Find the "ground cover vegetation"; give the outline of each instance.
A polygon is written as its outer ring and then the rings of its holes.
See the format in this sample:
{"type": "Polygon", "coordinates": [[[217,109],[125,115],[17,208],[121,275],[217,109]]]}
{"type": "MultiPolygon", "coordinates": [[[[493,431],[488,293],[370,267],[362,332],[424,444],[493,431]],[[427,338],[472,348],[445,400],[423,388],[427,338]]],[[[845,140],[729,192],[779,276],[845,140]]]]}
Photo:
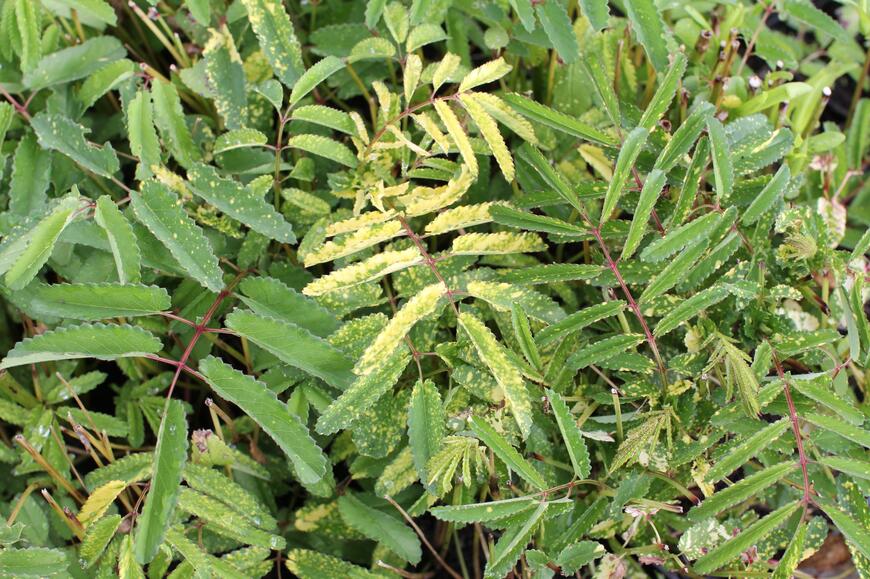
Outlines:
{"type": "Polygon", "coordinates": [[[808,576],[807,564],[837,541],[861,577],[870,577],[870,441],[868,284],[870,100],[866,99],[870,10],[867,1],[441,0],[3,0],[0,4],[0,347],[0,576],[145,577],[480,577],[808,576]]]}

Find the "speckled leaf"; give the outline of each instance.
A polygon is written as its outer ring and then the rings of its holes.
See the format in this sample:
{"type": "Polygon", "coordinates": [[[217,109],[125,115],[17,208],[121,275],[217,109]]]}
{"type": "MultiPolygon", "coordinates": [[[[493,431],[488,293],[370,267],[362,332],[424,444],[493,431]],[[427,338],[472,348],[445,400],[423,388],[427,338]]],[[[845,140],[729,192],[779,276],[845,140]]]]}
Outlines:
{"type": "Polygon", "coordinates": [[[633,31],[644,48],[648,58],[658,73],[664,73],[669,66],[667,41],[668,35],[659,10],[654,0],[625,0],[625,6],[633,31]]]}
{"type": "Polygon", "coordinates": [[[30,283],[49,259],[60,235],[75,217],[82,204],[77,191],[64,198],[26,234],[29,239],[28,244],[18,256],[6,272],[5,283],[11,290],[20,290],[30,283]]]}
{"type": "Polygon", "coordinates": [[[161,163],[160,148],[155,127],[153,122],[152,103],[147,92],[139,90],[131,101],[127,104],[126,113],[127,127],[131,153],[140,159],[136,171],[136,178],[140,180],[146,179],[152,176],[152,167],[161,163]]]}
{"type": "Polygon", "coordinates": [[[114,150],[108,142],[102,148],[92,144],[85,137],[86,129],[64,116],[56,114],[42,112],[31,119],[31,126],[36,133],[41,146],[47,149],[55,150],[69,157],[84,169],[105,177],[110,177],[119,170],[119,162],[114,150]]]}
{"type": "Polygon", "coordinates": [[[319,482],[325,475],[328,464],[326,457],[310,436],[308,431],[296,417],[289,413],[286,407],[266,385],[238,371],[211,355],[199,363],[199,368],[218,395],[236,405],[255,421],[281,448],[293,464],[295,473],[303,483],[312,484],[319,482]]]}
{"type": "Polygon", "coordinates": [[[239,334],[291,365],[320,378],[329,384],[344,390],[353,382],[352,363],[338,350],[305,329],[292,323],[242,310],[235,310],[226,317],[226,325],[239,334]]]}
{"type": "Polygon", "coordinates": [[[97,199],[94,215],[94,220],[106,233],[116,267],[118,278],[122,284],[129,283],[137,283],[141,280],[140,265],[140,254],[137,239],[129,222],[110,197],[104,195],[97,199]]]}
{"type": "Polygon", "coordinates": [[[222,272],[210,243],[203,232],[187,214],[180,198],[161,183],[152,180],[143,183],[140,192],[131,191],[131,206],[136,217],[167,248],[182,267],[203,286],[213,291],[220,291],[223,287],[222,272]]]}
{"type": "Polygon", "coordinates": [[[461,312],[458,319],[459,324],[471,340],[481,360],[490,370],[504,393],[514,418],[518,425],[524,437],[529,435],[532,422],[532,413],[530,396],[520,372],[509,359],[502,346],[491,332],[480,319],[467,312],[461,312]]]}
{"type": "Polygon", "coordinates": [[[48,316],[91,321],[117,317],[134,317],[152,314],[170,309],[170,300],[168,292],[162,287],[139,285],[105,283],[103,284],[40,284],[35,287],[28,288],[30,304],[34,310],[48,316]]]}
{"type": "MultiPolygon", "coordinates": [[[[239,129],[245,126],[247,117],[247,106],[246,81],[241,59],[230,32],[224,27],[220,30],[211,30],[211,36],[203,51],[206,64],[205,68],[208,81],[214,92],[214,103],[226,127],[232,129],[239,129]]],[[[259,0],[263,2],[268,0],[259,0]]]]}
{"type": "Polygon", "coordinates": [[[303,73],[304,69],[301,47],[296,37],[292,23],[280,0],[241,0],[247,11],[250,23],[258,39],[261,48],[279,79],[289,88],[293,88],[303,73]]]}
{"type": "Polygon", "coordinates": [[[250,186],[245,186],[235,180],[221,177],[213,167],[201,164],[195,164],[188,171],[189,186],[192,192],[231,217],[258,232],[282,243],[295,243],[296,239],[291,224],[284,220],[282,215],[250,186]]]}
{"type": "Polygon", "coordinates": [[[178,93],[174,85],[160,79],[154,79],[151,88],[151,97],[153,105],[154,121],[159,130],[165,146],[180,165],[188,167],[200,158],[199,151],[193,141],[188,127],[185,121],[184,114],[178,93]]]}

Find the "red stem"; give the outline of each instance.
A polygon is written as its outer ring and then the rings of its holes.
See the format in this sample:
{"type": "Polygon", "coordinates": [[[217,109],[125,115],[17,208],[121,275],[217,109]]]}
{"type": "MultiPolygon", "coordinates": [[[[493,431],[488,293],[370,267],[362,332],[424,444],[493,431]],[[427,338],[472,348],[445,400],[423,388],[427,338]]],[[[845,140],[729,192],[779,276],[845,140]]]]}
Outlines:
{"type": "Polygon", "coordinates": [[[773,348],[771,347],[773,360],[778,376],[783,383],[783,387],[789,411],[790,418],[799,456],[799,462],[801,469],[804,483],[802,503],[805,509],[811,501],[811,489],[809,479],[807,466],[809,461],[804,450],[798,415],[791,395],[790,386],[786,378],[783,367],[773,348]]]}
{"type": "MultiPolygon", "coordinates": [[[[591,232],[595,238],[604,256],[608,266],[614,274],[629,304],[630,308],[641,325],[647,341],[654,355],[658,369],[662,379],[662,387],[665,392],[668,386],[667,373],[655,339],[638,305],[632,295],[618,268],[617,264],[612,258],[607,247],[604,242],[598,227],[591,226],[591,232]]],[[[581,216],[591,225],[589,218],[585,214],[581,216]]]]}
{"type": "Polygon", "coordinates": [[[247,271],[242,271],[230,283],[230,284],[220,292],[203,317],[202,321],[194,326],[194,334],[182,355],[176,367],[176,371],[170,384],[167,394],[167,402],[171,397],[181,372],[188,367],[187,362],[199,338],[210,329],[207,325],[225,299],[231,294],[234,287],[247,273],[247,271]]]}
{"type": "Polygon", "coordinates": [[[436,278],[446,289],[446,294],[450,300],[451,305],[456,315],[460,315],[454,299],[455,293],[449,286],[444,278],[437,269],[436,262],[427,251],[419,236],[411,228],[404,216],[399,215],[398,218],[407,235],[413,242],[423,258],[425,263],[436,278]]]}

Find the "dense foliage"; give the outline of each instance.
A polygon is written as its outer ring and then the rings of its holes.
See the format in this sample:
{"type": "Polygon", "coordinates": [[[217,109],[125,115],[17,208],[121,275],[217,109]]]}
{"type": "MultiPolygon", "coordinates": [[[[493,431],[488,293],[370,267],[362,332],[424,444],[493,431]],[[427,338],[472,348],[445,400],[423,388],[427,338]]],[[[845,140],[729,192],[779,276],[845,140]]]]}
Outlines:
{"type": "Polygon", "coordinates": [[[811,4],[807,0],[655,2],[651,0],[308,0],[0,0],[0,291],[3,301],[0,395],[0,576],[150,577],[434,577],[715,575],[788,577],[827,540],[841,535],[862,578],[870,577],[870,437],[868,285],[870,99],[866,99],[870,6],[863,0],[811,4]]]}

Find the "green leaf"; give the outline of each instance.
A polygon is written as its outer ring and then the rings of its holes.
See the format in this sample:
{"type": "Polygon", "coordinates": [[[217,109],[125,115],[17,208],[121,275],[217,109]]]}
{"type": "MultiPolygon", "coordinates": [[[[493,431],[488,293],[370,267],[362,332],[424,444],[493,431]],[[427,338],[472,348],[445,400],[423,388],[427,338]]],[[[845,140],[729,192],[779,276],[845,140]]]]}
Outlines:
{"type": "Polygon", "coordinates": [[[543,369],[543,363],[537,345],[534,340],[531,329],[529,320],[521,303],[513,303],[510,308],[511,314],[511,320],[514,333],[521,351],[526,359],[534,369],[539,370],[543,369]]]}
{"type": "Polygon", "coordinates": [[[783,12],[791,19],[808,26],[817,32],[821,32],[831,37],[836,40],[847,44],[853,42],[852,37],[844,27],[830,16],[809,2],[800,0],[785,0],[782,5],[783,12]]]}
{"type": "Polygon", "coordinates": [[[156,181],[151,180],[142,183],[140,191],[131,192],[131,207],[137,219],[164,245],[187,273],[206,288],[216,292],[223,289],[222,271],[209,241],[203,232],[187,214],[180,199],[164,185],[156,181]]]}
{"type": "Polygon", "coordinates": [[[266,317],[276,318],[299,326],[320,337],[325,337],[337,330],[340,324],[334,315],[316,302],[297,292],[280,281],[269,277],[248,277],[242,281],[239,287],[243,295],[239,296],[242,301],[256,313],[266,317]]]}
{"type": "Polygon", "coordinates": [[[492,550],[491,555],[486,567],[485,574],[486,579],[496,579],[506,576],[514,566],[529,542],[536,527],[543,519],[549,503],[545,501],[541,501],[533,512],[527,518],[522,521],[522,525],[517,524],[504,532],[492,550]]]}
{"type": "Polygon", "coordinates": [[[297,417],[288,412],[286,407],[265,384],[234,369],[213,356],[210,356],[200,362],[199,368],[218,395],[239,407],[258,424],[278,445],[293,463],[294,471],[301,482],[305,484],[315,484],[325,476],[328,464],[326,457],[297,417]]]}
{"type": "Polygon", "coordinates": [[[710,141],[713,161],[714,185],[717,199],[721,200],[729,198],[733,189],[734,181],[734,173],[732,153],[728,144],[724,127],[718,119],[711,117],[706,120],[710,141]]]}
{"type": "Polygon", "coordinates": [[[379,60],[390,59],[396,54],[396,48],[391,42],[384,38],[378,37],[371,37],[363,39],[352,48],[350,56],[348,58],[349,63],[368,60],[379,60]]]}
{"type": "Polygon", "coordinates": [[[803,414],[802,418],[816,426],[834,433],[846,439],[854,442],[870,449],[870,431],[858,426],[853,425],[842,421],[839,417],[834,417],[820,414],[813,412],[803,414]]]}
{"type": "Polygon", "coordinates": [[[608,0],[580,0],[580,5],[582,9],[582,13],[587,17],[594,30],[599,31],[607,27],[609,17],[608,0]]]}
{"type": "Polygon", "coordinates": [[[174,85],[161,79],[153,79],[151,89],[151,97],[153,105],[154,120],[166,147],[179,164],[185,168],[189,167],[200,158],[200,153],[193,141],[190,131],[185,121],[184,114],[178,93],[174,85]]]}
{"type": "Polygon", "coordinates": [[[213,151],[215,155],[233,150],[261,146],[267,144],[267,136],[259,130],[247,128],[243,128],[226,132],[220,135],[215,141],[213,151]]]}
{"type": "Polygon", "coordinates": [[[395,517],[368,505],[352,494],[348,493],[338,498],[339,511],[344,521],[350,526],[370,539],[382,544],[405,561],[416,564],[420,561],[422,554],[420,543],[414,531],[395,517]]]}
{"type": "Polygon", "coordinates": [[[102,195],[97,200],[94,215],[94,220],[106,233],[117,270],[118,278],[122,284],[139,282],[141,278],[140,269],[140,254],[137,239],[129,222],[117,207],[114,201],[108,195],[102,195]]]}
{"type": "Polygon", "coordinates": [[[591,541],[580,541],[567,546],[561,551],[556,559],[556,563],[562,570],[562,574],[571,574],[579,571],[582,567],[590,562],[603,556],[606,552],[604,546],[597,542],[591,541]]]}
{"type": "Polygon", "coordinates": [[[102,360],[112,360],[123,357],[134,357],[157,353],[163,347],[158,339],[143,329],[125,325],[83,324],[76,326],[66,326],[40,334],[17,343],[8,353],[0,365],[0,369],[46,361],[88,358],[96,358],[102,360]]]}
{"type": "Polygon", "coordinates": [[[569,357],[567,361],[567,366],[574,371],[605,361],[636,346],[644,341],[644,336],[637,334],[625,334],[604,339],[588,345],[582,348],[569,357]]]}
{"type": "Polygon", "coordinates": [[[673,100],[686,69],[687,61],[684,53],[678,52],[668,67],[667,71],[651,101],[646,106],[638,126],[652,131],[659,120],[667,111],[673,100]]]}
{"type": "Polygon", "coordinates": [[[458,319],[459,325],[469,337],[482,361],[490,370],[504,393],[505,397],[523,436],[528,436],[532,422],[532,413],[530,396],[519,370],[511,361],[500,344],[492,333],[479,318],[468,312],[461,312],[458,319]]]}
{"type": "Polygon", "coordinates": [[[122,521],[121,515],[115,514],[105,517],[93,523],[88,527],[79,549],[79,556],[82,567],[87,569],[93,566],[103,554],[116,532],[122,521]]]}
{"type": "Polygon", "coordinates": [[[865,419],[863,413],[853,404],[842,398],[828,386],[830,378],[826,376],[820,380],[814,380],[794,379],[789,381],[792,387],[815,402],[832,410],[835,415],[855,426],[860,427],[865,419]]]}
{"type": "Polygon", "coordinates": [[[787,82],[761,92],[739,106],[734,112],[734,116],[748,116],[765,110],[798,97],[812,91],[813,87],[807,83],[801,82],[787,82]]]}
{"type": "Polygon", "coordinates": [[[707,250],[708,241],[701,241],[690,246],[677,256],[657,275],[651,280],[637,301],[644,304],[668,291],[681,281],[685,280],[695,264],[707,250]]]}
{"type": "Polygon", "coordinates": [[[706,168],[709,155],[709,138],[701,137],[694,151],[690,164],[683,180],[682,185],[671,216],[668,221],[668,228],[679,226],[686,219],[695,201],[700,185],[700,180],[706,168]]]}
{"type": "Polygon", "coordinates": [[[854,458],[831,456],[819,458],[819,462],[831,468],[839,471],[853,477],[861,478],[866,480],[870,480],[870,461],[854,458]]]}
{"type": "Polygon", "coordinates": [[[332,108],[320,105],[307,105],[296,109],[292,112],[291,119],[305,121],[330,128],[343,133],[353,136],[357,136],[357,129],[355,124],[351,117],[346,113],[332,108]]]}
{"type": "Polygon", "coordinates": [[[233,566],[221,559],[210,555],[194,542],[185,536],[183,529],[180,525],[169,528],[166,534],[166,542],[175,552],[179,553],[190,566],[191,570],[195,570],[211,577],[222,577],[228,579],[243,579],[247,576],[241,573],[233,566]]]}
{"type": "Polygon", "coordinates": [[[136,171],[136,179],[143,180],[153,176],[151,167],[161,163],[160,148],[156,130],[154,126],[151,100],[148,94],[143,90],[139,90],[131,101],[127,104],[126,111],[127,127],[131,153],[140,159],[136,171]]]}
{"type": "Polygon", "coordinates": [[[65,552],[58,549],[52,549],[31,547],[18,549],[5,549],[0,552],[0,575],[11,577],[37,577],[50,576],[65,573],[70,563],[65,552]]]}
{"type": "Polygon", "coordinates": [[[81,284],[55,284],[51,285],[39,284],[26,290],[31,307],[42,315],[88,321],[94,321],[117,317],[133,317],[153,314],[170,309],[171,304],[169,294],[165,289],[155,286],[115,284],[111,283],[96,284],[85,283],[81,284]]]}
{"type": "Polygon", "coordinates": [[[179,511],[194,516],[208,525],[211,531],[227,538],[254,546],[270,549],[282,549],[286,547],[286,540],[281,536],[258,528],[236,510],[226,503],[200,492],[187,487],[180,487],[177,506],[179,511]]]}
{"type": "Polygon", "coordinates": [[[589,476],[591,468],[589,453],[580,431],[574,418],[570,413],[569,408],[558,394],[547,388],[546,393],[569,456],[576,478],[585,479],[589,476]]]}
{"type": "MultiPolygon", "coordinates": [[[[220,88],[214,92],[214,104],[226,127],[230,129],[238,129],[245,126],[247,118],[247,106],[246,81],[241,59],[231,34],[225,25],[221,30],[211,29],[211,36],[203,51],[206,75],[210,86],[220,88]]],[[[260,27],[267,19],[260,15],[259,22],[260,27]]],[[[251,23],[257,28],[254,24],[254,17],[251,17],[251,23]]]]}
{"type": "Polygon", "coordinates": [[[316,63],[303,73],[293,85],[289,100],[289,104],[293,106],[333,74],[345,67],[344,63],[339,59],[333,56],[329,55],[316,63]]]}
{"type": "Polygon", "coordinates": [[[72,221],[78,213],[82,205],[76,189],[73,193],[63,198],[48,215],[39,221],[26,235],[28,239],[28,243],[5,274],[5,283],[11,290],[20,290],[30,283],[49,259],[57,241],[63,231],[72,221]]]}
{"type": "Polygon", "coordinates": [[[720,302],[730,295],[730,289],[724,285],[715,285],[692,296],[678,305],[667,313],[654,328],[653,333],[656,337],[664,335],[674,330],[681,324],[720,302]]]}
{"type": "Polygon", "coordinates": [[[347,428],[394,386],[410,361],[410,356],[406,349],[398,349],[379,367],[373,372],[366,375],[357,377],[334,402],[330,404],[317,421],[316,428],[317,432],[323,434],[331,434],[343,428],[347,428]]]}
{"type": "Polygon", "coordinates": [[[188,463],[184,468],[183,478],[191,488],[225,503],[232,509],[246,518],[246,524],[266,530],[273,531],[278,528],[278,523],[263,504],[252,494],[239,484],[228,477],[225,473],[205,465],[188,463]]]}
{"type": "Polygon", "coordinates": [[[128,59],[122,59],[107,64],[89,76],[81,85],[76,96],[85,109],[92,107],[100,98],[132,77],[138,68],[135,63],[128,59]]]}
{"type": "Polygon", "coordinates": [[[511,6],[519,18],[523,26],[527,32],[531,32],[536,28],[535,15],[532,4],[530,0],[508,0],[511,6]]]}
{"type": "Polygon", "coordinates": [[[69,157],[83,168],[104,177],[112,177],[119,169],[119,161],[110,143],[106,143],[102,148],[88,142],[85,137],[86,129],[64,116],[42,112],[31,119],[31,126],[37,135],[40,145],[45,148],[55,150],[69,157]]]}
{"type": "Polygon", "coordinates": [[[559,235],[577,236],[588,234],[588,229],[570,224],[562,220],[547,216],[538,215],[503,205],[494,205],[489,209],[493,219],[496,223],[520,229],[559,235]]]}
{"type": "Polygon", "coordinates": [[[625,302],[620,300],[602,303],[577,311],[564,319],[541,330],[536,337],[537,344],[542,347],[552,343],[580,330],[600,320],[620,313],[625,308],[625,302]]]}
{"type": "MultiPolygon", "coordinates": [[[[592,81],[593,87],[601,100],[607,113],[608,117],[614,125],[621,126],[621,118],[619,101],[610,78],[604,67],[603,59],[595,58],[586,58],[581,61],[585,71],[592,81]]],[[[581,0],[581,5],[590,4],[596,4],[601,0],[581,0]]],[[[606,1],[604,1],[605,21],[606,23],[607,15],[606,1]]],[[[593,22],[593,27],[596,27],[593,22]]]]}
{"type": "Polygon", "coordinates": [[[546,2],[535,5],[535,11],[546,35],[552,44],[562,61],[568,64],[575,62],[579,57],[579,48],[572,24],[565,8],[559,0],[551,0],[546,2]]]}
{"type": "Polygon", "coordinates": [[[477,416],[472,416],[469,420],[469,424],[473,433],[492,450],[495,455],[507,465],[510,469],[539,490],[546,488],[546,482],[540,473],[527,461],[520,454],[511,444],[485,421],[477,416]]]}
{"type": "Polygon", "coordinates": [[[789,183],[791,175],[787,164],[783,163],[775,174],[744,212],[741,218],[741,223],[745,225],[749,225],[756,222],[776,201],[785,191],[789,183]]]}
{"type": "Polygon", "coordinates": [[[767,425],[753,434],[746,437],[741,442],[734,446],[711,467],[704,478],[711,483],[718,481],[725,477],[762,451],[782,435],[790,426],[789,418],[783,418],[775,422],[767,425]]]}
{"type": "Polygon", "coordinates": [[[62,4],[68,4],[77,11],[80,19],[85,23],[93,27],[97,22],[113,26],[117,26],[117,17],[115,13],[115,8],[106,0],[62,0],[62,4]]]}
{"type": "Polygon", "coordinates": [[[666,182],[666,174],[660,170],[655,169],[646,176],[638,203],[635,209],[628,235],[622,250],[621,259],[630,259],[639,245],[646,230],[650,216],[666,182]]]}
{"type": "Polygon", "coordinates": [[[710,574],[723,566],[730,561],[738,557],[741,553],[767,536],[783,523],[799,506],[799,502],[793,502],[778,509],[752,524],[735,537],[715,548],[695,562],[694,567],[695,571],[702,574],[710,574]]]}
{"type": "Polygon", "coordinates": [[[617,142],[613,138],[588,125],[587,125],[568,115],[564,114],[516,93],[512,93],[502,96],[505,101],[518,112],[529,119],[534,123],[539,123],[559,131],[578,138],[608,146],[615,146],[617,142]]]}
{"type": "Polygon", "coordinates": [[[441,441],[445,434],[446,414],[443,408],[440,395],[437,387],[430,379],[422,382],[418,381],[413,388],[408,411],[408,437],[416,471],[421,481],[429,481],[425,468],[429,461],[437,452],[441,445],[441,441]]]}
{"type": "Polygon", "coordinates": [[[696,141],[715,111],[715,106],[705,101],[701,101],[673,134],[656,160],[654,169],[659,169],[667,173],[687,154],[696,141]]]}
{"type": "Polygon", "coordinates": [[[53,161],[51,152],[40,147],[35,136],[30,133],[21,138],[15,151],[12,178],[9,187],[9,211],[17,215],[26,216],[37,214],[43,210],[47,201],[47,193],[51,180],[51,172],[53,161]]]}
{"type": "Polygon", "coordinates": [[[518,152],[518,157],[530,165],[532,169],[536,171],[540,178],[563,199],[568,203],[582,215],[586,210],[580,197],[567,183],[563,175],[551,166],[547,160],[539,150],[528,143],[524,143],[520,148],[518,152]]]}
{"type": "Polygon", "coordinates": [[[37,63],[36,67],[25,74],[22,81],[25,86],[34,91],[88,77],[107,64],[125,57],[126,52],[119,40],[113,37],[99,36],[88,39],[79,44],[55,52],[44,57],[37,63]]]}
{"type": "Polygon", "coordinates": [[[15,18],[18,30],[18,37],[20,44],[19,56],[22,70],[26,74],[33,69],[36,65],[41,55],[40,33],[40,12],[39,5],[27,0],[15,0],[15,18]]]}
{"type": "Polygon", "coordinates": [[[484,523],[501,520],[529,510],[539,503],[533,498],[527,496],[509,499],[487,502],[487,503],[434,507],[430,509],[430,513],[438,519],[442,521],[458,523],[471,523],[475,522],[484,523]]]}
{"type": "Polygon", "coordinates": [[[234,180],[221,177],[213,167],[201,164],[194,164],[188,171],[189,186],[192,192],[223,212],[259,233],[283,243],[295,243],[296,239],[291,224],[286,221],[280,213],[250,186],[246,187],[234,180]]]}
{"type": "Polygon", "coordinates": [[[601,213],[601,225],[607,222],[616,207],[618,201],[622,194],[626,181],[630,175],[635,162],[643,147],[649,134],[648,130],[642,127],[637,127],[628,134],[620,149],[614,169],[612,178],[608,186],[601,213]]]}
{"type": "Polygon", "coordinates": [[[344,145],[338,142],[323,136],[311,134],[303,134],[301,135],[295,135],[289,138],[286,145],[288,147],[302,150],[312,154],[326,158],[348,167],[353,168],[357,166],[358,160],[351,151],[344,145]]]}
{"type": "Polygon", "coordinates": [[[344,390],[350,386],[354,379],[354,375],[351,370],[353,365],[340,351],[302,327],[285,321],[237,309],[226,317],[226,326],[280,359],[286,363],[324,380],[328,384],[344,390]]]}
{"type": "Polygon", "coordinates": [[[850,515],[824,497],[815,497],[814,501],[825,513],[850,543],[865,557],[870,558],[870,531],[867,527],[854,520],[850,515]]]}
{"type": "Polygon", "coordinates": [[[293,88],[302,75],[304,70],[301,47],[296,37],[291,20],[285,10],[282,2],[278,0],[241,0],[248,13],[249,20],[258,40],[262,50],[277,76],[289,88],[293,88]]]}
{"type": "Polygon", "coordinates": [[[141,515],[136,519],[136,526],[134,550],[137,562],[144,565],[152,561],[164,539],[173,518],[182,478],[182,473],[187,457],[187,423],[182,403],[173,399],[168,399],[157,436],[157,443],[154,454],[152,478],[141,515]]]}
{"type": "Polygon", "coordinates": [[[678,251],[707,237],[719,223],[720,215],[714,212],[671,230],[663,237],[655,239],[641,251],[640,256],[643,261],[657,262],[669,257],[678,251]]]}
{"type": "Polygon", "coordinates": [[[717,514],[751,497],[760,495],[761,491],[776,483],[795,469],[797,463],[791,462],[785,462],[777,465],[765,468],[741,480],[735,484],[720,490],[711,495],[699,505],[691,509],[687,515],[690,520],[699,521],[717,514]]]}
{"type": "Polygon", "coordinates": [[[647,56],[658,74],[664,73],[670,65],[668,56],[670,52],[668,48],[668,42],[669,34],[663,22],[658,8],[653,0],[625,0],[625,6],[633,31],[644,48],[647,56]]]}

